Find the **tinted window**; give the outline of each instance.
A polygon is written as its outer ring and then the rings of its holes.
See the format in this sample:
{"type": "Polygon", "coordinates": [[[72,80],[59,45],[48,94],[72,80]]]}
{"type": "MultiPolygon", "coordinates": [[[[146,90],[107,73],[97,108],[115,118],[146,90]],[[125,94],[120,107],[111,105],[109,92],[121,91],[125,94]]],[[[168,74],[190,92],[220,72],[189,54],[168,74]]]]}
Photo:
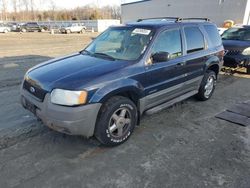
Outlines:
{"type": "Polygon", "coordinates": [[[187,53],[190,53],[198,51],[203,50],[205,46],[204,39],[203,35],[198,27],[186,27],[185,29],[184,27],[185,37],[186,35],[187,49],[187,53]]]}
{"type": "Polygon", "coordinates": [[[161,33],[155,41],[154,44],[152,52],[152,55],[158,52],[166,52],[170,53],[170,58],[173,59],[177,57],[182,55],[181,37],[179,28],[174,30],[168,30],[161,33]]]}
{"type": "Polygon", "coordinates": [[[222,39],[225,40],[237,40],[250,41],[250,29],[248,28],[231,28],[227,30],[222,34],[222,39]]]}
{"type": "Polygon", "coordinates": [[[212,43],[212,45],[211,43],[212,47],[218,46],[222,44],[221,38],[218,32],[218,30],[215,26],[211,25],[204,25],[204,29],[205,29],[208,35],[210,40],[212,43]]]}

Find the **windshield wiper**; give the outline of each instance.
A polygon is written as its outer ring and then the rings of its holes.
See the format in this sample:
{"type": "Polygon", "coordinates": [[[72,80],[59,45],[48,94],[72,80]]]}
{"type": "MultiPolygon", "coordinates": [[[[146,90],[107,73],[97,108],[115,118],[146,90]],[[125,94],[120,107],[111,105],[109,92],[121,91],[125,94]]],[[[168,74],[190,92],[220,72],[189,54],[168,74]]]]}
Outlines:
{"type": "Polygon", "coordinates": [[[98,52],[93,53],[87,50],[83,50],[79,52],[82,54],[98,57],[101,57],[115,61],[117,59],[109,55],[104,53],[98,52]]]}
{"type": "Polygon", "coordinates": [[[105,58],[107,58],[114,61],[115,60],[117,59],[107,54],[99,52],[96,52],[91,55],[95,56],[99,56],[100,57],[101,56],[105,58]]]}

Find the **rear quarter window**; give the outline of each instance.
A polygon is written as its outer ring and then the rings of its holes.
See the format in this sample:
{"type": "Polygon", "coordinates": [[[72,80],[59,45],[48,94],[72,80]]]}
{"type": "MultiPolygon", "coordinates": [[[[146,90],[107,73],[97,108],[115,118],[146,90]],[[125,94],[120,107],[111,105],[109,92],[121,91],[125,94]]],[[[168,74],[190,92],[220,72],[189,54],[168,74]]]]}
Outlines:
{"type": "Polygon", "coordinates": [[[220,46],[222,43],[221,36],[220,36],[217,28],[213,25],[204,25],[204,28],[207,33],[209,38],[211,42],[210,46],[213,47],[220,46]]]}
{"type": "Polygon", "coordinates": [[[185,27],[184,30],[186,38],[187,48],[187,52],[188,54],[191,53],[203,50],[205,48],[205,44],[204,37],[199,28],[194,26],[190,26],[192,27],[185,27]]]}

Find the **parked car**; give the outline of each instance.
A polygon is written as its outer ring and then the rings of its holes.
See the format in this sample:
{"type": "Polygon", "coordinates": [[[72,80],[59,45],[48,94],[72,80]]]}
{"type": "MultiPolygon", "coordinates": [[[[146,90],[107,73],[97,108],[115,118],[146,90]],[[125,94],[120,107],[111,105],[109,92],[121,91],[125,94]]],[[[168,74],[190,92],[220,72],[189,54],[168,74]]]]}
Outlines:
{"type": "Polygon", "coordinates": [[[38,31],[36,32],[41,32],[45,31],[45,28],[41,26],[36,22],[27,22],[29,23],[21,24],[18,26],[18,31],[23,32],[33,32],[38,31]]]}
{"type": "Polygon", "coordinates": [[[13,22],[9,22],[7,25],[10,27],[11,31],[17,31],[18,25],[17,23],[13,22]]]}
{"type": "Polygon", "coordinates": [[[219,34],[221,35],[229,28],[218,28],[219,34]]]}
{"type": "Polygon", "coordinates": [[[68,25],[64,27],[63,27],[60,29],[61,33],[67,33],[65,34],[76,33],[84,33],[86,30],[86,26],[82,25],[84,24],[78,23],[73,23],[68,25]]]}
{"type": "Polygon", "coordinates": [[[229,29],[223,33],[222,37],[224,48],[228,51],[225,56],[224,61],[224,66],[229,67],[235,68],[240,67],[244,67],[247,69],[247,73],[250,74],[250,26],[237,26],[239,27],[234,27],[229,29]]]}
{"type": "Polygon", "coordinates": [[[0,23],[0,33],[7,33],[11,31],[11,28],[8,26],[2,23],[0,23]]]}
{"type": "Polygon", "coordinates": [[[51,60],[34,67],[26,73],[21,88],[21,100],[24,107],[33,113],[49,127],[60,132],[73,135],[82,135],[88,137],[94,136],[104,145],[113,146],[123,143],[130,137],[135,127],[140,122],[140,118],[143,113],[152,114],[175,103],[195,95],[200,100],[204,101],[209,99],[214,91],[218,74],[223,62],[224,50],[221,39],[216,26],[208,21],[185,21],[185,19],[172,18],[161,20],[156,19],[142,20],[122,26],[110,27],[82,51],[69,56],[51,60]]]}

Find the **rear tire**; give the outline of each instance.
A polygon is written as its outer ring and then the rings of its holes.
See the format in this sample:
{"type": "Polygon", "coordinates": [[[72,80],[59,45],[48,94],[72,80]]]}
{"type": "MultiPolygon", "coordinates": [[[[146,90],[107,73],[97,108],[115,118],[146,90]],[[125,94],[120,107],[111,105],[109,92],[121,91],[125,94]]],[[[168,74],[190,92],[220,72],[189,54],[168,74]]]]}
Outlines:
{"type": "Polygon", "coordinates": [[[197,99],[202,101],[206,101],[206,100],[210,99],[215,89],[216,82],[217,78],[216,80],[216,75],[214,71],[210,70],[208,70],[205,74],[201,83],[198,94],[196,96],[197,99]]]}
{"type": "Polygon", "coordinates": [[[134,129],[137,122],[137,109],[135,105],[132,101],[127,98],[120,96],[116,96],[111,98],[105,103],[104,103],[99,113],[95,131],[95,136],[103,145],[108,146],[116,146],[123,143],[124,142],[130,137],[134,129]]]}
{"type": "Polygon", "coordinates": [[[82,34],[86,32],[85,29],[83,29],[79,32],[82,34]]]}

